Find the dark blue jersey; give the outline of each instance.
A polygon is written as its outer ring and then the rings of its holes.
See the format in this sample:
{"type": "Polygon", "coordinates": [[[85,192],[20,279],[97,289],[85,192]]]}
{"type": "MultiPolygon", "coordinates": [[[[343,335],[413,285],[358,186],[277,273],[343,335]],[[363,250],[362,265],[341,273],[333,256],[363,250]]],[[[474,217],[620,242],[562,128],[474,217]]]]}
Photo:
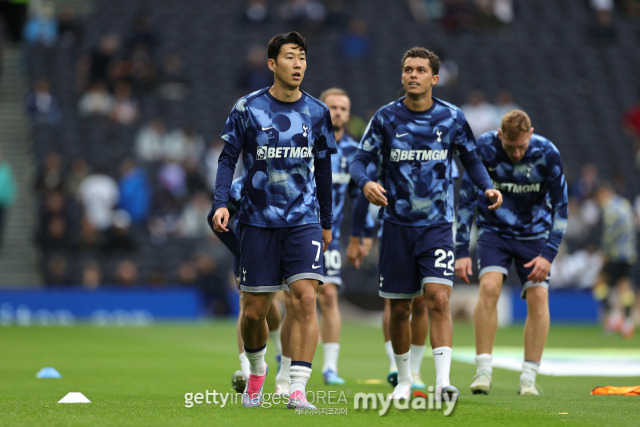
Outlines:
{"type": "Polygon", "coordinates": [[[458,155],[479,186],[485,190],[492,187],[489,177],[475,155],[476,143],[471,130],[461,110],[453,105],[434,98],[432,106],[427,111],[416,112],[406,108],[403,97],[379,109],[372,118],[362,139],[351,169],[351,174],[360,188],[372,179],[366,173],[367,164],[380,161],[380,183],[385,188],[388,205],[384,209],[383,219],[400,225],[413,226],[426,226],[454,222],[453,198],[450,193],[453,181],[454,154],[458,155]]]}
{"type": "Polygon", "coordinates": [[[486,229],[491,230],[507,238],[524,240],[546,238],[547,242],[541,255],[552,262],[556,255],[567,226],[568,210],[567,186],[563,172],[563,165],[559,151],[549,140],[536,134],[532,135],[529,146],[522,159],[515,164],[511,161],[502,147],[497,131],[492,131],[479,136],[477,153],[489,173],[495,188],[502,192],[504,201],[501,208],[490,212],[485,204],[477,202],[482,193],[471,181],[466,173],[463,178],[457,216],[456,254],[459,258],[469,256],[470,230],[474,215],[477,209],[477,223],[480,230],[486,229]]]}
{"type": "Polygon", "coordinates": [[[273,97],[266,88],[241,98],[236,103],[221,133],[225,146],[220,156],[216,183],[214,209],[225,207],[228,201],[233,169],[242,150],[243,156],[243,168],[241,205],[238,217],[239,222],[260,227],[288,227],[322,222],[324,228],[331,228],[331,195],[330,154],[336,152],[336,144],[328,108],[318,100],[303,92],[299,100],[292,102],[282,102],[273,97]]]}

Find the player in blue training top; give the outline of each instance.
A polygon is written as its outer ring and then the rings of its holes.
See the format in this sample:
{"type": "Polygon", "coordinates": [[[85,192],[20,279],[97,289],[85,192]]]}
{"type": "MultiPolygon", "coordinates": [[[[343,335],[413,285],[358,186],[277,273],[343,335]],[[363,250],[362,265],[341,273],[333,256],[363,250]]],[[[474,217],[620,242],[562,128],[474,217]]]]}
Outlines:
{"type": "Polygon", "coordinates": [[[526,298],[528,310],[524,331],[524,362],[518,393],[524,395],[538,395],[535,380],[549,328],[548,282],[551,263],[556,255],[567,225],[568,211],[567,187],[563,173],[563,165],[559,151],[548,139],[533,133],[529,116],[522,110],[511,110],[503,116],[500,129],[481,135],[478,139],[478,155],[488,170],[495,187],[504,193],[504,204],[499,211],[493,212],[477,201],[480,192],[465,174],[458,207],[455,274],[467,283],[472,272],[472,264],[469,252],[470,229],[476,209],[479,234],[477,247],[480,290],[474,313],[477,373],[471,386],[472,393],[488,394],[491,382],[491,354],[497,327],[497,304],[501,288],[513,260],[522,285],[522,298],[526,298]]]}
{"type": "Polygon", "coordinates": [[[432,88],[438,82],[439,58],[433,52],[421,47],[413,47],[403,55],[401,80],[406,92],[405,96],[379,109],[369,123],[351,167],[351,175],[371,203],[384,207],[382,217],[384,221],[380,252],[380,296],[391,299],[390,335],[398,370],[398,383],[392,395],[393,399],[405,399],[410,397],[412,380],[409,359],[411,336],[409,319],[412,299],[425,291],[430,315],[430,335],[436,370],[436,398],[450,400],[457,399],[458,390],[449,383],[452,336],[452,324],[449,302],[454,271],[453,232],[454,208],[449,193],[453,170],[452,166],[454,153],[458,155],[465,167],[490,200],[492,210],[501,205],[501,193],[493,188],[487,172],[475,154],[475,139],[462,113],[457,107],[432,97],[432,88]],[[381,185],[369,178],[366,173],[367,164],[378,161],[381,155],[381,185]]]}
{"type": "Polygon", "coordinates": [[[318,285],[324,281],[322,273],[323,261],[322,253],[331,241],[332,210],[331,203],[331,154],[337,150],[329,111],[325,105],[299,89],[306,70],[306,41],[298,32],[276,35],[268,42],[268,67],[274,74],[274,85],[243,97],[236,103],[220,136],[226,142],[219,159],[215,193],[213,222],[215,231],[227,231],[229,213],[226,206],[235,165],[242,150],[244,167],[241,203],[238,220],[242,225],[241,236],[240,288],[243,292],[242,335],[251,373],[243,400],[243,406],[260,406],[262,398],[261,393],[267,371],[264,355],[266,351],[267,327],[265,320],[273,293],[283,288],[283,278],[290,289],[293,306],[293,324],[290,339],[292,357],[289,408],[314,408],[305,397],[306,384],[311,374],[311,363],[317,346],[318,330],[316,311],[316,293],[318,285]]]}
{"type": "MultiPolygon", "coordinates": [[[[332,385],[341,385],[346,382],[338,375],[338,359],[340,347],[339,341],[341,326],[341,320],[338,308],[338,287],[342,285],[341,271],[342,263],[342,256],[340,250],[340,228],[343,222],[345,202],[348,195],[355,203],[358,197],[364,198],[353,182],[349,173],[349,167],[354,157],[359,143],[345,133],[345,127],[350,117],[350,100],[347,94],[343,89],[331,88],[324,91],[320,96],[320,100],[324,102],[329,108],[337,144],[338,152],[332,156],[333,212],[332,241],[324,255],[325,267],[325,284],[320,287],[318,295],[319,306],[321,313],[321,338],[323,342],[324,357],[323,376],[325,383],[332,385]]],[[[369,229],[374,225],[370,222],[369,229]]]]}

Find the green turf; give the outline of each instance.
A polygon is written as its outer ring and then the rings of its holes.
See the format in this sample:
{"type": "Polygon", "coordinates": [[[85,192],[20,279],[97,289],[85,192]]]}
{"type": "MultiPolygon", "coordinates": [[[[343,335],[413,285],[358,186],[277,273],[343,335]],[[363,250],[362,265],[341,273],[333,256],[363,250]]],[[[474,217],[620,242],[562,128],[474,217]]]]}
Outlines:
{"type": "MultiPolygon", "coordinates": [[[[383,418],[374,411],[354,410],[353,395],[358,392],[388,393],[392,390],[388,384],[366,384],[361,380],[383,378],[388,368],[380,328],[349,323],[344,324],[339,372],[348,382],[342,389],[348,402],[326,407],[347,409],[347,415],[322,414],[299,415],[281,405],[268,408],[244,408],[239,405],[218,406],[206,403],[185,409],[184,393],[229,392],[231,375],[239,366],[235,342],[234,324],[230,322],[209,322],[195,324],[168,324],[137,328],[100,328],[87,325],[68,328],[56,327],[3,327],[0,331],[0,425],[210,425],[255,426],[314,425],[421,425],[438,422],[448,425],[579,425],[583,426],[628,425],[636,423],[640,397],[612,396],[589,396],[590,389],[599,385],[640,385],[640,378],[562,377],[539,376],[539,382],[545,394],[538,397],[516,396],[519,373],[500,369],[494,369],[493,386],[490,396],[474,396],[467,390],[474,372],[474,366],[456,362],[452,364],[451,381],[462,391],[459,403],[452,417],[445,417],[438,411],[392,410],[383,418]],[[81,392],[93,402],[89,404],[57,404],[58,400],[71,391],[81,392]],[[44,366],[54,366],[62,375],[62,379],[36,379],[35,374],[44,366]]],[[[578,348],[639,348],[639,337],[627,341],[616,338],[602,339],[597,327],[552,326],[547,347],[578,348]]],[[[522,326],[499,330],[496,346],[517,346],[521,344],[522,326]]],[[[456,324],[454,328],[454,346],[473,346],[472,328],[467,324],[456,324]]],[[[316,366],[307,390],[326,390],[320,374],[321,358],[316,358],[316,366]]],[[[433,384],[433,361],[426,358],[423,365],[423,381],[433,384]]],[[[276,364],[272,363],[265,391],[272,391],[276,364]]],[[[337,393],[333,398],[337,401],[342,398],[337,393]]]]}

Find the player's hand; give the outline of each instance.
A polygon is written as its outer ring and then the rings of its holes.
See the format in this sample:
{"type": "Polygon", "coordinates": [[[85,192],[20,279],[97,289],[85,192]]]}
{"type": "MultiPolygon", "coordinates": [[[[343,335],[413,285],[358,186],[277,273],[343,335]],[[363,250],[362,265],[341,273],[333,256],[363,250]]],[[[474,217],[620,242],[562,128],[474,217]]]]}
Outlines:
{"type": "Polygon", "coordinates": [[[322,231],[323,249],[323,253],[327,250],[332,239],[331,229],[325,230],[324,228],[322,231]]]}
{"type": "Polygon", "coordinates": [[[387,199],[385,195],[386,191],[383,187],[376,182],[370,180],[362,189],[363,193],[369,202],[375,205],[380,206],[387,206],[387,199]]]}
{"type": "Polygon", "coordinates": [[[543,282],[546,281],[550,271],[551,266],[551,262],[545,258],[541,256],[537,256],[532,260],[525,264],[524,265],[525,268],[529,268],[533,267],[533,269],[527,277],[527,279],[535,283],[543,282]]]}
{"type": "Polygon", "coordinates": [[[354,236],[350,236],[349,243],[346,251],[348,262],[358,269],[361,265],[363,256],[362,254],[362,250],[359,237],[354,236]]]}
{"type": "Polygon", "coordinates": [[[464,257],[456,259],[455,264],[455,275],[461,279],[468,284],[470,283],[469,276],[473,275],[472,266],[472,261],[470,257],[464,257]]]}
{"type": "Polygon", "coordinates": [[[369,237],[363,237],[362,240],[360,247],[361,247],[361,254],[362,258],[368,256],[371,250],[373,242],[373,238],[369,237]]]}
{"type": "Polygon", "coordinates": [[[229,218],[229,212],[226,207],[222,207],[217,209],[212,219],[213,225],[214,230],[218,232],[227,232],[230,231],[226,228],[228,224],[229,218]]]}
{"type": "Polygon", "coordinates": [[[495,189],[489,189],[485,191],[485,196],[491,201],[492,205],[488,206],[489,210],[495,210],[499,208],[502,204],[503,203],[503,199],[502,195],[500,191],[495,189]]]}

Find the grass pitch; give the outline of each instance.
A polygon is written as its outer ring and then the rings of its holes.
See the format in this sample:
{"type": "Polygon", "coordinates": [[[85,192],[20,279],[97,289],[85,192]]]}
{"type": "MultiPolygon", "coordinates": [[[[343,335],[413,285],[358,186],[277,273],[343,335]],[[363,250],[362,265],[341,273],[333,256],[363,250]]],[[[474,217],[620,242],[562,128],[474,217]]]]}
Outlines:
{"type": "MultiPolygon", "coordinates": [[[[590,396],[590,390],[599,385],[640,385],[640,378],[572,377],[538,376],[538,382],[545,393],[538,397],[516,396],[519,372],[494,368],[493,387],[490,396],[472,395],[468,388],[475,370],[474,365],[452,362],[451,380],[462,392],[454,413],[449,418],[434,410],[392,410],[382,418],[375,410],[354,410],[354,394],[360,392],[387,393],[392,390],[388,384],[374,381],[384,379],[388,368],[380,328],[346,322],[343,329],[339,371],[348,383],[333,396],[335,405],[322,405],[344,413],[298,414],[281,404],[266,408],[244,408],[239,404],[195,404],[190,408],[185,408],[185,393],[231,392],[231,374],[239,368],[233,322],[205,322],[193,324],[161,324],[149,327],[102,328],[86,325],[71,327],[5,327],[0,329],[0,425],[114,425],[169,425],[250,426],[317,425],[423,425],[436,422],[448,425],[503,425],[538,426],[542,425],[619,426],[637,424],[640,396],[590,396]],[[82,392],[92,404],[57,404],[69,392],[82,392]],[[63,376],[59,379],[37,379],[35,375],[43,367],[55,367],[63,376]]],[[[640,338],[624,341],[615,337],[603,339],[598,327],[552,325],[547,348],[640,348],[640,338]]],[[[522,325],[498,330],[496,346],[522,346],[522,325]]],[[[473,346],[472,327],[468,324],[454,324],[454,346],[473,346]]],[[[308,387],[311,392],[328,390],[321,378],[322,353],[320,348],[314,362],[315,368],[308,387]]],[[[427,358],[423,362],[422,377],[426,384],[434,384],[433,359],[427,358]]],[[[276,365],[270,349],[267,360],[271,365],[264,392],[273,392],[276,365]]]]}

